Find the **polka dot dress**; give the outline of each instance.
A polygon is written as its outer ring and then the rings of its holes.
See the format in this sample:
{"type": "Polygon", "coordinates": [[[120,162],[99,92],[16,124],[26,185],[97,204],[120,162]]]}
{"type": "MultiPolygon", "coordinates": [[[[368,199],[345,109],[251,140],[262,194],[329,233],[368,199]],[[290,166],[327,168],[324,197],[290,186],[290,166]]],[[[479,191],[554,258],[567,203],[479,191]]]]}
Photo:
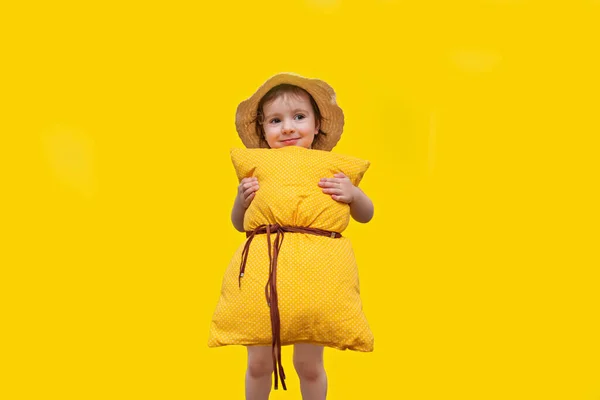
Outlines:
{"type": "MultiPolygon", "coordinates": [[[[360,296],[358,269],[350,240],[346,237],[333,238],[302,233],[286,232],[277,261],[277,289],[282,346],[298,343],[312,343],[343,350],[372,351],[374,339],[363,311],[360,296]]],[[[370,165],[368,161],[333,153],[291,146],[280,149],[233,149],[231,155],[239,180],[251,176],[257,177],[260,188],[245,215],[244,227],[247,232],[265,224],[314,228],[343,233],[350,220],[349,206],[335,201],[318,186],[319,179],[343,172],[357,186],[370,165]]],[[[243,242],[234,254],[223,278],[221,294],[211,322],[208,346],[215,347],[230,345],[272,345],[270,311],[264,294],[269,276],[269,259],[267,235],[255,235],[251,244],[243,278],[239,280],[243,242]]],[[[270,237],[273,244],[275,235],[270,237]]]]}

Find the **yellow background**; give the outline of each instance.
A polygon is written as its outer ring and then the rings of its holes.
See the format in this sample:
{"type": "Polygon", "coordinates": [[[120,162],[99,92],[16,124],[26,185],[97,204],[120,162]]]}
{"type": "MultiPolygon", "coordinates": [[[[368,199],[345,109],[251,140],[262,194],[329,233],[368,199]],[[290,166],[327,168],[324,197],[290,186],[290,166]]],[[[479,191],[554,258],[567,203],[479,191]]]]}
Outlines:
{"type": "MultiPolygon", "coordinates": [[[[243,348],[208,349],[205,342],[225,267],[243,237],[228,222],[237,184],[228,149],[241,145],[234,128],[234,108],[272,74],[289,70],[331,83],[347,116],[345,134],[335,151],[371,160],[372,166],[361,185],[376,204],[376,218],[366,226],[355,223],[345,232],[353,241],[360,268],[364,308],[376,337],[374,354],[326,351],[330,399],[538,399],[591,400],[600,398],[598,209],[599,53],[599,1],[384,1],[310,0],[235,2],[6,2],[0,7],[1,265],[1,302],[0,399],[241,399],[246,357],[243,348]]],[[[272,399],[301,399],[288,348],[284,354],[290,390],[273,394],[272,399]]]]}

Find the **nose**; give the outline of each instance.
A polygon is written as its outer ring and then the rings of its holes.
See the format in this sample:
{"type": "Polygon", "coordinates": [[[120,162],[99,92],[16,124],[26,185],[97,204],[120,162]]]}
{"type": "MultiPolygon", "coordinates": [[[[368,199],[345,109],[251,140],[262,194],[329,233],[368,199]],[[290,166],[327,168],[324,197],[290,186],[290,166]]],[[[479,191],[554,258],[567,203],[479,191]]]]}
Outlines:
{"type": "Polygon", "coordinates": [[[294,127],[293,122],[287,119],[285,119],[282,124],[282,133],[287,134],[294,133],[295,131],[294,127]]]}

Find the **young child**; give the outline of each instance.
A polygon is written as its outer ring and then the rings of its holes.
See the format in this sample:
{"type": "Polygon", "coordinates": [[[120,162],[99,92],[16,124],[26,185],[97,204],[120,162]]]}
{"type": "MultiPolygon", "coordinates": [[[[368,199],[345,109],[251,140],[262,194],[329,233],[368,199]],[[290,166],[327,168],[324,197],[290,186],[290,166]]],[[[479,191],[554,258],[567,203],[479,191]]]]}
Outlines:
{"type": "MultiPolygon", "coordinates": [[[[247,148],[265,148],[276,149],[288,146],[299,146],[304,148],[329,151],[334,147],[342,134],[343,122],[343,112],[336,103],[333,89],[326,83],[320,80],[306,78],[293,74],[279,74],[269,79],[251,98],[239,104],[236,117],[236,126],[241,139],[247,148]]],[[[327,388],[327,379],[323,359],[324,347],[307,343],[295,343],[293,356],[295,369],[300,379],[302,398],[306,400],[320,400],[326,398],[327,388]]],[[[373,203],[363,191],[354,185],[344,174],[339,173],[332,176],[323,178],[314,184],[322,188],[323,195],[331,196],[334,201],[349,204],[350,214],[354,220],[363,223],[369,222],[373,216],[374,210],[373,203]]],[[[277,373],[277,366],[273,364],[273,351],[271,346],[247,346],[248,360],[246,376],[246,400],[267,400],[271,389],[273,372],[277,373]]],[[[232,224],[239,232],[244,232],[244,215],[260,188],[260,182],[255,178],[244,178],[239,185],[231,215],[232,224]]]]}

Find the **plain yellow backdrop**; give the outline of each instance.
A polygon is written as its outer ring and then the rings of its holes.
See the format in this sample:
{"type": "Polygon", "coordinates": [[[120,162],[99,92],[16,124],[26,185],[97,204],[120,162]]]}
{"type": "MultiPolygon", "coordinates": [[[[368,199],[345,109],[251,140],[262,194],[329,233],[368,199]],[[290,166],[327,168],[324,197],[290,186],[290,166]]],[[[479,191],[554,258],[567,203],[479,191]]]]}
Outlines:
{"type": "MultiPolygon", "coordinates": [[[[210,319],[219,294],[222,274],[243,236],[235,231],[228,220],[237,184],[228,149],[241,145],[234,128],[234,108],[273,73],[291,71],[330,82],[346,115],[345,133],[334,151],[370,160],[372,165],[361,186],[375,202],[376,216],[368,225],[352,223],[345,234],[352,239],[360,269],[364,309],[376,338],[373,354],[326,350],[330,399],[528,399],[594,400],[600,398],[598,152],[600,3],[596,1],[524,1],[516,0],[398,1],[302,0],[237,2],[17,2],[0,5],[1,271],[1,399],[243,399],[245,356],[244,348],[206,348],[210,319]]],[[[301,399],[288,348],[283,351],[290,390],[273,393],[272,399],[301,399]]]]}

